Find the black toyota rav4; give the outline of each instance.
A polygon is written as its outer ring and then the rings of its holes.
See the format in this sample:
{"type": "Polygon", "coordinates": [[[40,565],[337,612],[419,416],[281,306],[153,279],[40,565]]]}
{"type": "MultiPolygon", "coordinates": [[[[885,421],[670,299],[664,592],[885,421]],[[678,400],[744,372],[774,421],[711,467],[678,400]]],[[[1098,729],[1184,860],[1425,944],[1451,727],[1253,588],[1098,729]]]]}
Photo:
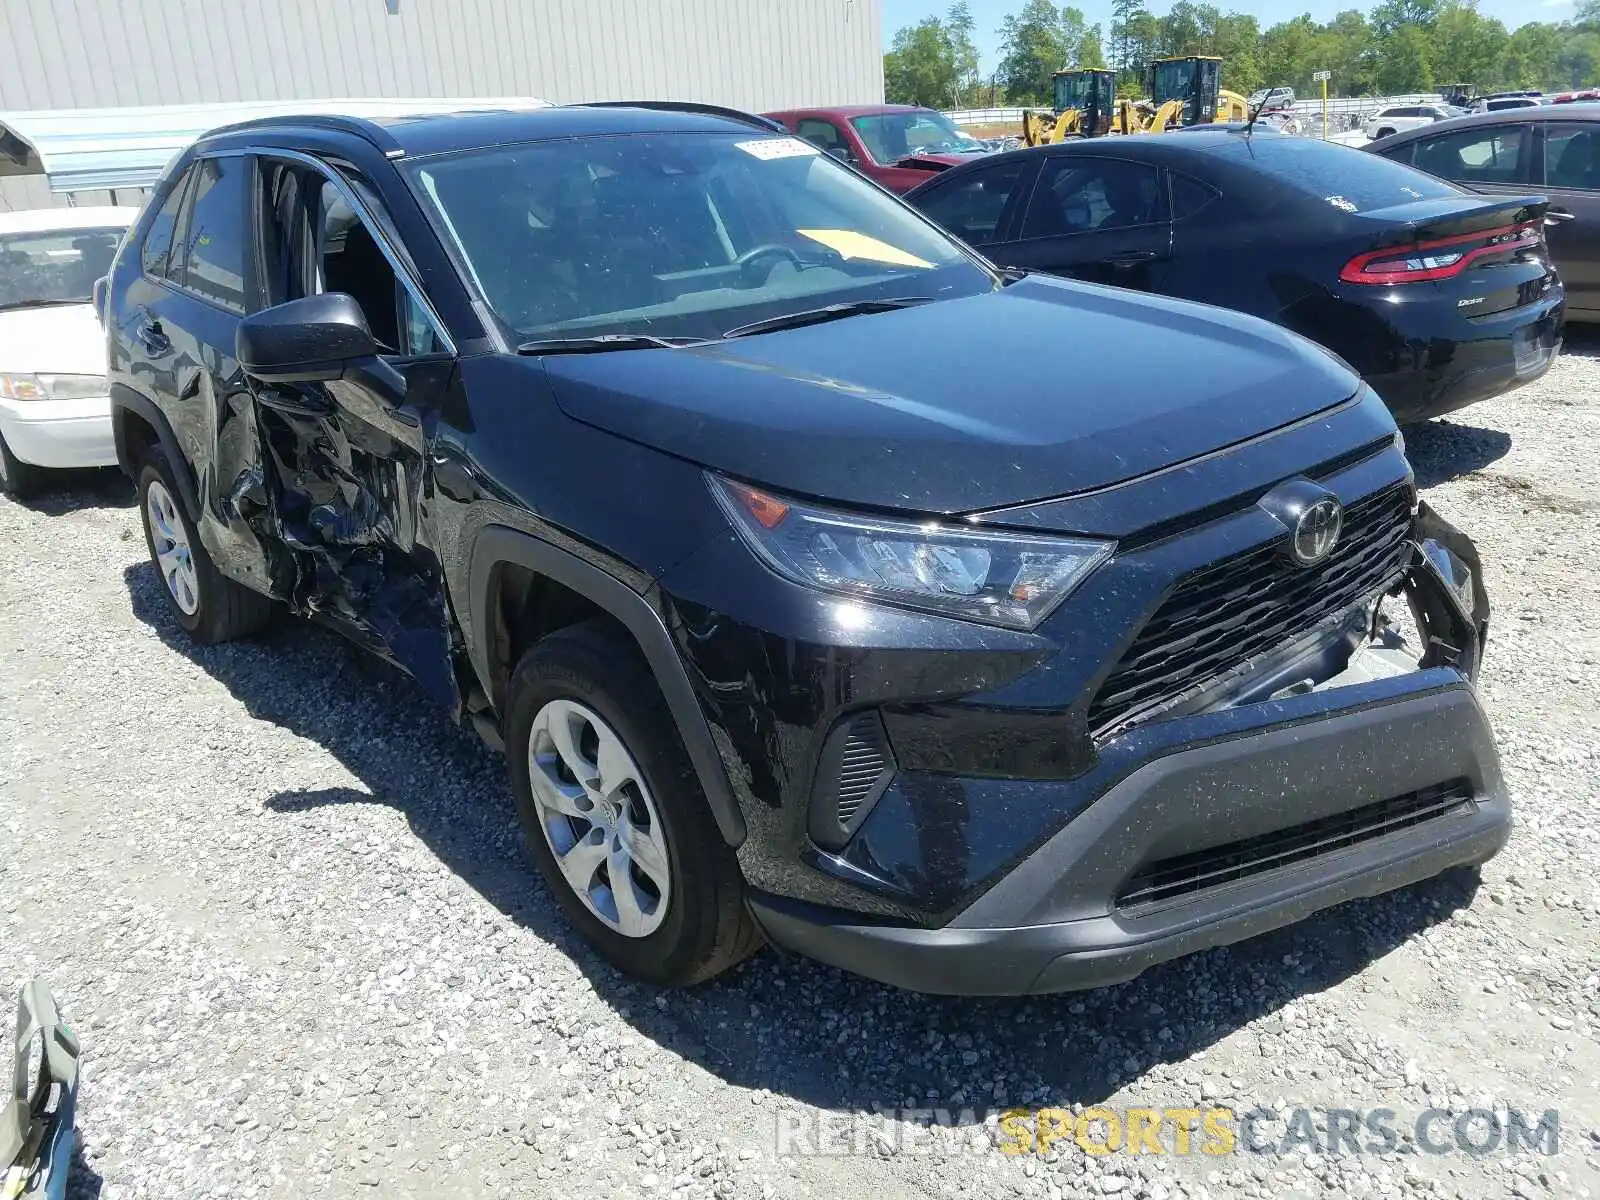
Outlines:
{"type": "Polygon", "coordinates": [[[1393,421],[1344,363],[1256,318],[1121,290],[1000,273],[848,167],[754,118],[696,108],[577,106],[394,120],[287,117],[215,131],[174,161],[119,255],[106,296],[116,439],[177,624],[202,643],[249,635],[282,610],[328,623],[412,674],[421,690],[505,752],[532,856],[572,921],[623,971],[681,985],[725,971],[765,939],[881,980],[936,992],[1020,994],[1090,986],[1493,855],[1510,820],[1493,744],[1472,685],[1488,619],[1472,544],[1419,503],[1393,421]]]}

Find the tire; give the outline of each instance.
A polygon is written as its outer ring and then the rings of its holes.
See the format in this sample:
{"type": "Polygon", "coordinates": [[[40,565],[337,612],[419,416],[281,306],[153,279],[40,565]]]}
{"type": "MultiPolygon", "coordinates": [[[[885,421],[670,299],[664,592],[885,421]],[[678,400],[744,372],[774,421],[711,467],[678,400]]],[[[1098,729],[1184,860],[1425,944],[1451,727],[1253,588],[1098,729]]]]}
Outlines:
{"type": "Polygon", "coordinates": [[[272,599],[222,575],[216,568],[183,507],[170,465],[159,450],[152,450],[144,460],[137,479],[137,497],[150,560],[162,582],[162,592],[177,623],[196,643],[213,644],[234,640],[261,631],[270,621],[274,612],[272,599]]]}
{"type": "Polygon", "coordinates": [[[0,436],[0,494],[6,494],[18,500],[25,500],[38,493],[44,486],[45,469],[18,460],[0,436]]]}
{"type": "Polygon", "coordinates": [[[1385,128],[1378,131],[1373,140],[1378,140],[1393,135],[1396,131],[1392,129],[1385,128]]]}
{"type": "Polygon", "coordinates": [[[732,968],[760,946],[761,936],[743,901],[744,883],[737,860],[719,831],[659,688],[630,635],[603,617],[572,625],[544,638],[525,654],[510,679],[505,738],[515,799],[530,853],[570,922],[604,958],[623,973],[657,985],[689,987],[732,968]],[[600,739],[614,737],[629,761],[622,768],[613,754],[605,770],[628,781],[608,794],[602,777],[600,739]],[[624,863],[636,918],[629,933],[620,894],[609,887],[613,864],[624,863]],[[663,857],[668,877],[664,889],[624,848],[625,843],[663,857]],[[570,732],[568,747],[585,765],[586,789],[555,747],[551,733],[564,726],[570,732]],[[556,784],[566,788],[568,806],[587,807],[586,817],[556,811],[549,802],[556,784]],[[565,860],[571,873],[592,881],[583,898],[562,867],[565,860]],[[586,856],[558,859],[558,844],[569,854],[583,846],[586,856]],[[590,870],[587,862],[603,852],[606,861],[590,870]],[[542,772],[537,791],[533,772],[542,772]]]}

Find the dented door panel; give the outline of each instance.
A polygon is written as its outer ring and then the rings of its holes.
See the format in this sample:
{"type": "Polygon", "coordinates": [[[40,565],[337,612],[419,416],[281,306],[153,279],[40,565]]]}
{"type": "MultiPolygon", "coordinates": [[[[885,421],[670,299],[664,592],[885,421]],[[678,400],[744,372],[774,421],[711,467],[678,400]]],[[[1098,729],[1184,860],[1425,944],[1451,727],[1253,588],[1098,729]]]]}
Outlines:
{"type": "Polygon", "coordinates": [[[263,539],[276,539],[285,549],[285,597],[296,613],[331,621],[363,645],[407,670],[433,699],[454,710],[460,702],[453,665],[454,637],[434,541],[424,466],[433,435],[434,418],[455,366],[450,360],[430,360],[392,365],[377,359],[372,366],[325,384],[278,385],[252,381],[262,454],[259,481],[242,477],[240,483],[266,501],[254,516],[263,539]]]}

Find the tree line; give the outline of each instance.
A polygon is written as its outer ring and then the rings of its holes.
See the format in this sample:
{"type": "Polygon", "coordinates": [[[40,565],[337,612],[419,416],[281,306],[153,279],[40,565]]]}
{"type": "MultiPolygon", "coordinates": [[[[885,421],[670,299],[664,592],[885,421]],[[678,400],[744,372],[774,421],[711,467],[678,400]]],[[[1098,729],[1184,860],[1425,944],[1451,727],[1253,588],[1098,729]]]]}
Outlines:
{"type": "Polygon", "coordinates": [[[1306,14],[1261,30],[1255,17],[1188,0],[1177,0],[1163,16],[1152,15],[1142,0],[1115,0],[1107,36],[1075,6],[1029,0],[1000,22],[1001,56],[996,70],[985,78],[973,40],[974,24],[967,3],[958,0],[943,18],[931,17],[896,32],[884,60],[887,99],[942,108],[1050,104],[1052,72],[1065,67],[1114,67],[1120,95],[1144,95],[1148,62],[1168,56],[1215,55],[1222,59],[1222,86],[1247,94],[1266,86],[1290,86],[1301,96],[1313,95],[1313,72],[1331,71],[1330,96],[1388,95],[1437,91],[1448,85],[1468,84],[1482,91],[1520,89],[1558,91],[1593,86],[1600,75],[1600,0],[1580,0],[1573,18],[1558,23],[1530,21],[1513,30],[1477,11],[1477,0],[1383,0],[1366,13],[1351,8],[1320,24],[1306,14]]]}

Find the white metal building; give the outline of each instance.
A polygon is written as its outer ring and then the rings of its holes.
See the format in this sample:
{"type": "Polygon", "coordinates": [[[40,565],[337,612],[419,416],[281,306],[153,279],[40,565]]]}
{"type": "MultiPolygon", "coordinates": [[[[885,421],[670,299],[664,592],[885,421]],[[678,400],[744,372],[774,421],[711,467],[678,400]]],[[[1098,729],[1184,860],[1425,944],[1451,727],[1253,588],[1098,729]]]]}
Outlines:
{"type": "MultiPolygon", "coordinates": [[[[533,96],[559,103],[604,99],[680,99],[722,104],[755,111],[812,104],[878,103],[883,97],[880,0],[0,0],[0,41],[7,49],[0,75],[0,112],[342,97],[533,96]]],[[[0,179],[0,207],[23,208],[57,203],[41,179],[0,179]]]]}

